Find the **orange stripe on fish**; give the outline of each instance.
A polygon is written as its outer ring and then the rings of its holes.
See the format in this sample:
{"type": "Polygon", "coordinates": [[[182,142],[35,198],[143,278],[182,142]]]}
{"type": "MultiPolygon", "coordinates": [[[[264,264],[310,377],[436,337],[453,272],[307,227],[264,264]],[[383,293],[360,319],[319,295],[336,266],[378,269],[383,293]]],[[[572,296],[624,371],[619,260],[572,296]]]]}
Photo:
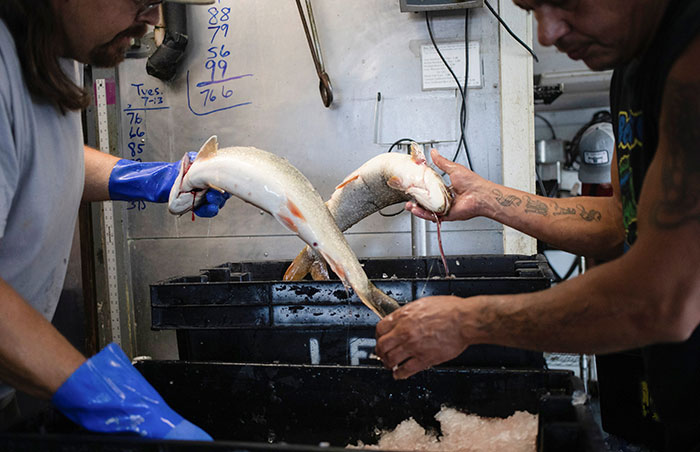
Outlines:
{"type": "Polygon", "coordinates": [[[278,215],[279,219],[283,222],[286,227],[296,233],[298,233],[298,229],[294,222],[288,217],[282,215],[278,215]]]}
{"type": "Polygon", "coordinates": [[[300,219],[304,221],[306,221],[305,217],[303,215],[298,207],[290,200],[288,200],[287,205],[289,210],[292,214],[293,215],[300,219]]]}
{"type": "Polygon", "coordinates": [[[345,285],[346,283],[346,275],[342,267],[339,265],[325,253],[321,250],[320,252],[322,256],[330,266],[331,268],[341,280],[345,285]]]}
{"type": "Polygon", "coordinates": [[[359,173],[358,175],[356,175],[347,179],[341,183],[341,184],[336,187],[336,190],[341,188],[345,186],[354,180],[358,179],[360,177],[359,173]]]}

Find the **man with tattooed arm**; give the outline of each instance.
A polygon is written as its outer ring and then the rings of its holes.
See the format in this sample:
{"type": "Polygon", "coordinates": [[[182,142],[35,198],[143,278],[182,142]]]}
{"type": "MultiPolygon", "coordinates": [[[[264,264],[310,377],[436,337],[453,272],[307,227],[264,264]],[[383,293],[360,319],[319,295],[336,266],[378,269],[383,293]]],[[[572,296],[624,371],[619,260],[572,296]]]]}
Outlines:
{"type": "MultiPolygon", "coordinates": [[[[398,380],[457,356],[470,345],[485,343],[553,352],[590,353],[602,354],[641,347],[653,401],[666,429],[667,450],[695,450],[700,447],[700,297],[700,72],[700,0],[513,0],[519,6],[534,13],[539,25],[538,38],[543,45],[555,45],[573,59],[581,59],[593,70],[615,69],[610,91],[616,146],[612,169],[613,197],[544,198],[491,183],[460,165],[432,153],[434,163],[448,173],[457,197],[445,221],[467,220],[479,216],[491,218],[569,252],[609,260],[578,277],[541,292],[515,295],[479,296],[463,299],[453,296],[430,297],[414,301],[383,319],[377,326],[377,353],[398,380]]],[[[410,202],[406,208],[419,217],[431,220],[431,215],[410,202]]]]}

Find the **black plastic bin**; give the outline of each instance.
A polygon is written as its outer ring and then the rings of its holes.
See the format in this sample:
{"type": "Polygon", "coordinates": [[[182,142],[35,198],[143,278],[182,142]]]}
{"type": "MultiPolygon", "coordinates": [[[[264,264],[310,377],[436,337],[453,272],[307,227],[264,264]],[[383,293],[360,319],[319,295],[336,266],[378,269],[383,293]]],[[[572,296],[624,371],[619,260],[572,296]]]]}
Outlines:
{"type": "Polygon", "coordinates": [[[423,372],[403,381],[394,381],[387,370],[370,366],[328,366],[141,361],[136,366],[174,409],[213,435],[217,442],[181,444],[165,441],[145,441],[128,437],[99,436],[82,431],[53,410],[23,422],[7,432],[0,433],[0,450],[25,452],[29,450],[80,451],[279,450],[335,450],[361,440],[366,443],[376,441],[375,428],[392,429],[400,422],[411,416],[425,427],[438,427],[433,416],[445,405],[484,416],[505,417],[517,410],[539,413],[538,451],[597,452],[604,449],[599,430],[587,405],[571,403],[582,388],[580,381],[567,371],[440,368],[423,372]],[[331,447],[318,447],[323,442],[331,447]]]}
{"type": "MultiPolygon", "coordinates": [[[[227,263],[213,268],[203,269],[199,275],[176,277],[151,285],[152,327],[156,329],[176,329],[181,360],[308,364],[376,365],[376,361],[368,359],[374,347],[375,327],[378,317],[335,277],[328,281],[310,281],[286,282],[281,279],[290,261],[227,263]]],[[[500,255],[477,255],[473,256],[452,256],[447,259],[452,278],[443,278],[440,258],[380,258],[361,260],[368,277],[381,289],[402,304],[424,296],[451,294],[463,297],[481,294],[504,294],[530,292],[546,289],[551,285],[552,273],[544,256],[500,255]]],[[[449,366],[544,368],[542,353],[491,345],[471,346],[449,366]]]]}

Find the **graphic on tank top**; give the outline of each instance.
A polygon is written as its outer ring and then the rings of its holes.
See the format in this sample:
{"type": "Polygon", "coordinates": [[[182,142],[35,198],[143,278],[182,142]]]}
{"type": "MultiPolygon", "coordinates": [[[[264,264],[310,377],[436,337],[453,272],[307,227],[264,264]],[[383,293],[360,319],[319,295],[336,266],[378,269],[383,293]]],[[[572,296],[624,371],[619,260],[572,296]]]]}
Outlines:
{"type": "Polygon", "coordinates": [[[643,115],[641,111],[623,111],[618,112],[618,139],[617,148],[619,179],[622,202],[623,223],[626,233],[625,248],[629,248],[636,238],[637,224],[637,204],[632,165],[633,154],[640,151],[643,147],[643,115]]]}

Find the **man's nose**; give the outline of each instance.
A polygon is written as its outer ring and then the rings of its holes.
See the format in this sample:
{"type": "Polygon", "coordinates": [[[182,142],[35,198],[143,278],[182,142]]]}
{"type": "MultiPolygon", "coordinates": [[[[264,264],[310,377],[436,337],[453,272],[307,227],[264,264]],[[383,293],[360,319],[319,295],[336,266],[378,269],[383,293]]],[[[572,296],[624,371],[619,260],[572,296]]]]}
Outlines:
{"type": "Polygon", "coordinates": [[[162,4],[158,6],[153,8],[152,8],[144,13],[137,17],[137,21],[146,23],[154,26],[159,24],[160,18],[160,11],[162,7],[162,4]]]}
{"type": "Polygon", "coordinates": [[[570,30],[569,26],[560,15],[558,10],[548,5],[543,5],[535,10],[535,16],[538,22],[538,41],[544,46],[551,46],[555,44],[559,38],[567,34],[570,30]]]}

